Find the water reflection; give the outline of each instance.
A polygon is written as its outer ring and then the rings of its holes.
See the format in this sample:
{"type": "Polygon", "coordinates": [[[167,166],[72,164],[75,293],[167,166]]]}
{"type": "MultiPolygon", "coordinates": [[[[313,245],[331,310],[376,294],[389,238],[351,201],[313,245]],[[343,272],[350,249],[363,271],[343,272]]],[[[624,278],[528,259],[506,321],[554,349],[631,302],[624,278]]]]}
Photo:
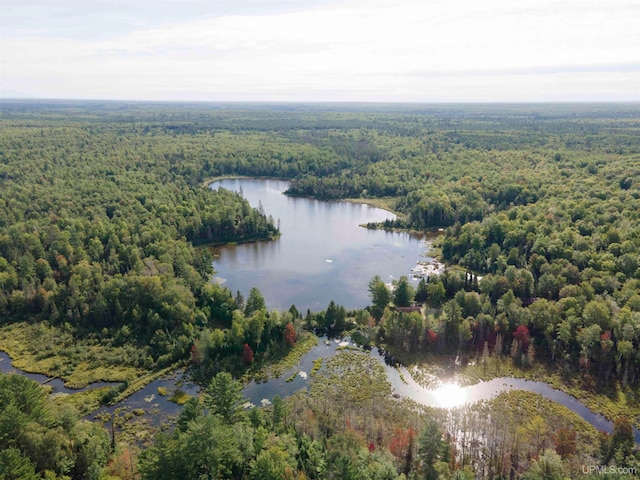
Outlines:
{"type": "Polygon", "coordinates": [[[342,202],[325,202],[306,198],[288,197],[281,193],[288,187],[288,182],[272,180],[243,179],[218,181],[210,186],[215,189],[222,188],[243,192],[244,197],[255,207],[261,202],[266,212],[281,222],[281,237],[275,241],[216,247],[214,265],[217,275],[232,291],[241,290],[247,294],[250,287],[258,287],[270,308],[286,311],[293,303],[300,311],[325,309],[331,300],[348,308],[362,308],[371,303],[366,285],[374,275],[384,278],[408,275],[416,285],[418,280],[411,276],[417,261],[429,261],[425,254],[427,237],[418,237],[403,233],[368,230],[359,226],[368,222],[377,222],[396,217],[389,212],[365,205],[342,202]]]}
{"type": "Polygon", "coordinates": [[[431,393],[435,398],[435,402],[438,407],[450,409],[461,406],[467,402],[467,391],[455,383],[446,383],[431,393]]]}

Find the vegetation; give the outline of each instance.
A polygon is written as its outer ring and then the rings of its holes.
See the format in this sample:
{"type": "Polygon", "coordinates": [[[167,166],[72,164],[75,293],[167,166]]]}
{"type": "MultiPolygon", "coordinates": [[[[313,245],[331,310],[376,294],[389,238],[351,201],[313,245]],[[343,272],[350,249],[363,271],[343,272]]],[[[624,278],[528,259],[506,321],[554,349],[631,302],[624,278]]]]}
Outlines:
{"type": "Polygon", "coordinates": [[[47,400],[47,390],[33,381],[19,375],[0,373],[0,478],[13,479],[40,479],[43,475],[48,479],[99,479],[103,468],[111,456],[111,442],[106,432],[101,425],[78,419],[77,411],[68,406],[58,408],[47,400]]]}
{"type": "Polygon", "coordinates": [[[620,423],[611,437],[601,439],[592,427],[566,408],[528,392],[507,392],[492,400],[453,410],[443,410],[420,407],[408,401],[393,399],[381,364],[365,353],[348,350],[328,359],[312,380],[310,390],[301,390],[285,401],[276,396],[270,408],[240,411],[242,400],[238,386],[224,372],[216,375],[207,390],[204,402],[210,407],[207,415],[194,401],[192,410],[185,408],[178,423],[181,427],[156,439],[155,445],[141,454],[140,469],[142,478],[197,478],[203,474],[228,478],[338,478],[342,479],[451,478],[506,478],[513,474],[525,478],[560,478],[582,476],[581,465],[607,460],[608,455],[618,456],[618,462],[632,468],[635,464],[630,454],[633,442],[628,424],[620,423]],[[547,468],[541,462],[550,462],[559,473],[556,477],[540,476],[539,469],[547,468]],[[216,441],[203,442],[203,435],[216,441]]]}
{"type": "Polygon", "coordinates": [[[142,478],[515,478],[532,479],[582,476],[580,464],[637,467],[631,427],[640,417],[638,397],[640,365],[640,116],[636,105],[380,106],[232,106],[3,101],[0,124],[0,348],[11,354],[18,367],[62,378],[72,387],[100,380],[122,381],[120,386],[49,400],[44,389],[14,375],[0,375],[0,478],[135,478],[137,471],[142,478]],[[377,203],[402,214],[374,228],[445,229],[440,251],[448,270],[424,279],[414,288],[402,277],[390,288],[377,276],[368,285],[373,306],[356,312],[331,302],[323,312],[269,311],[260,292],[247,284],[247,297],[210,282],[212,267],[206,244],[271,239],[279,234],[276,221],[260,208],[252,208],[239,194],[202,188],[208,179],[226,175],[265,176],[292,179],[289,194],[377,203]],[[542,375],[616,421],[612,436],[599,436],[564,409],[521,391],[499,396],[496,400],[449,412],[421,408],[393,397],[376,363],[363,353],[347,350],[314,366],[310,389],[265,409],[241,410],[240,389],[233,378],[278,374],[313,345],[303,328],[333,333],[348,331],[363,345],[380,344],[399,359],[453,358],[481,377],[508,371],[520,376],[542,375]],[[175,394],[174,401],[185,403],[174,431],[161,434],[138,457],[131,445],[112,446],[103,427],[77,419],[74,404],[90,410],[99,401],[115,401],[163,371],[188,361],[194,377],[207,386],[204,403],[175,394]]]}

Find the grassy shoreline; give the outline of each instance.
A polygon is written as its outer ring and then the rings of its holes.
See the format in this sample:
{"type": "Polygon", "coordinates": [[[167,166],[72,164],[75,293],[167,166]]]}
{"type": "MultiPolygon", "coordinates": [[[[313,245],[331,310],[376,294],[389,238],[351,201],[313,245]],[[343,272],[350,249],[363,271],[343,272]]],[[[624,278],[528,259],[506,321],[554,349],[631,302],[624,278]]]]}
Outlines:
{"type": "Polygon", "coordinates": [[[6,352],[11,358],[13,367],[28,373],[44,374],[50,377],[63,379],[66,387],[73,389],[83,388],[90,384],[98,382],[121,382],[135,379],[146,373],[146,369],[116,362],[116,359],[122,359],[125,353],[123,348],[106,345],[94,340],[78,340],[60,329],[43,324],[29,324],[23,322],[2,326],[0,330],[0,351],[6,352]]]}
{"type": "Polygon", "coordinates": [[[281,376],[296,365],[311,349],[318,345],[318,337],[308,332],[301,336],[289,352],[281,358],[270,364],[261,366],[259,369],[246,372],[240,379],[244,385],[252,381],[259,380],[265,380],[271,378],[277,378],[281,376]]]}
{"type": "Polygon", "coordinates": [[[381,198],[347,198],[335,200],[332,201],[342,201],[355,204],[362,204],[381,209],[385,210],[399,217],[403,217],[403,214],[399,213],[395,208],[396,197],[383,197],[381,198]]]}
{"type": "Polygon", "coordinates": [[[272,180],[285,181],[289,182],[292,180],[289,178],[258,176],[233,175],[221,175],[223,176],[212,177],[205,180],[201,183],[201,187],[209,187],[213,183],[219,181],[228,180],[251,179],[268,180],[272,180]]]}
{"type": "Polygon", "coordinates": [[[448,356],[430,356],[429,358],[420,360],[413,358],[405,364],[406,359],[399,358],[407,367],[415,381],[427,388],[436,388],[434,379],[440,380],[444,377],[457,383],[462,386],[468,386],[502,377],[509,377],[527,380],[542,382],[577,399],[593,412],[602,415],[609,420],[613,421],[622,416],[629,418],[636,428],[640,428],[640,393],[629,387],[622,388],[617,382],[612,390],[602,391],[595,391],[593,386],[586,383],[585,378],[577,374],[567,380],[558,369],[552,369],[541,363],[536,364],[530,368],[524,368],[514,365],[510,357],[490,358],[485,367],[478,358],[466,365],[452,368],[453,360],[448,356]]]}

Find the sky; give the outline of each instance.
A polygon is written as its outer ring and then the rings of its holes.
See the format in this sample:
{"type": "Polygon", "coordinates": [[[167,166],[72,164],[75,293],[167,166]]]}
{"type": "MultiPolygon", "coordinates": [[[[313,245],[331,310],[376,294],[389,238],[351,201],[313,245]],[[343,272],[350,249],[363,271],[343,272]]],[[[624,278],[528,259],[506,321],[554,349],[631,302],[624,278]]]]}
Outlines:
{"type": "Polygon", "coordinates": [[[0,97],[182,101],[405,102],[640,101],[640,0],[178,0],[0,0],[0,97]]]}

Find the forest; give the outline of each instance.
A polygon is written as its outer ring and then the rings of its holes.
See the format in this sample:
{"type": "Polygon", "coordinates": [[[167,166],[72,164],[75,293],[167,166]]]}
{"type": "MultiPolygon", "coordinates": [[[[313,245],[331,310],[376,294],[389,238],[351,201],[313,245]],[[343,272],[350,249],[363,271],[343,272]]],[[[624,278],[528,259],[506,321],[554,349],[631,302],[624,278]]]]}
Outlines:
{"type": "Polygon", "coordinates": [[[640,305],[640,111],[635,104],[474,105],[172,104],[4,100],[0,114],[0,345],[24,366],[79,386],[98,380],[129,381],[145,372],[186,364],[206,393],[186,403],[172,432],[159,433],[150,445],[115,444],[100,423],[88,423],[70,402],[50,402],[45,390],[14,375],[0,375],[0,382],[21,386],[2,388],[0,422],[0,478],[372,478],[519,478],[526,479],[601,478],[581,472],[581,465],[639,466],[631,426],[639,427],[640,305]],[[323,312],[271,311],[257,289],[234,292],[210,281],[213,270],[208,245],[273,239],[279,235],[278,221],[234,192],[204,188],[209,180],[227,175],[290,179],[288,195],[381,202],[399,218],[370,228],[422,230],[444,228],[438,250],[446,272],[422,279],[415,290],[404,277],[390,288],[377,276],[368,284],[372,306],[354,312],[332,302],[323,312]],[[406,366],[446,362],[457,356],[477,364],[472,374],[484,379],[501,370],[550,378],[615,422],[613,434],[597,434],[567,412],[518,392],[455,413],[420,407],[392,398],[377,367],[356,352],[347,351],[322,365],[308,390],[261,408],[242,409],[241,380],[294,352],[314,332],[348,335],[362,345],[382,347],[406,366]],[[418,313],[400,310],[418,303],[418,313]]]}

